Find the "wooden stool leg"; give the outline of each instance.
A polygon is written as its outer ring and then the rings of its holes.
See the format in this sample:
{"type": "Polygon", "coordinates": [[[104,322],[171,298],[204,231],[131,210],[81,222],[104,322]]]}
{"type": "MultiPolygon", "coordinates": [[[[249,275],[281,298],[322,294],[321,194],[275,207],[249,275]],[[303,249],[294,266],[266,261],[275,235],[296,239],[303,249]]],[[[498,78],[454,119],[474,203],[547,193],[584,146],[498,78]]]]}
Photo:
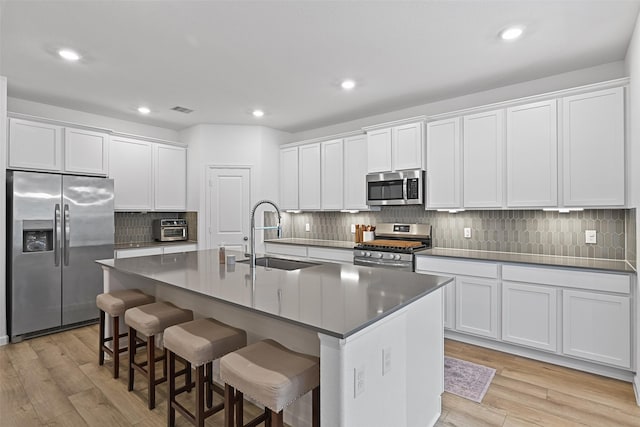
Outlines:
{"type": "Polygon", "coordinates": [[[320,388],[319,386],[312,390],[312,427],[320,427],[320,388]]]}
{"type": "Polygon", "coordinates": [[[266,408],[265,407],[264,413],[265,411],[265,427],[272,427],[272,423],[273,419],[272,420],[273,413],[270,409],[266,408]]]}
{"type": "Polygon", "coordinates": [[[190,362],[186,362],[186,366],[185,367],[186,371],[185,376],[185,386],[187,386],[187,392],[190,393],[192,389],[192,366],[190,362]]]}
{"type": "Polygon", "coordinates": [[[204,395],[205,387],[205,369],[204,365],[201,365],[196,368],[196,400],[195,423],[197,427],[204,427],[204,415],[205,393],[204,395]]]}
{"type": "Polygon", "coordinates": [[[279,411],[278,413],[271,411],[271,415],[270,419],[271,419],[270,427],[284,427],[283,418],[283,411],[279,411]]]}
{"type": "MultiPolygon", "coordinates": [[[[147,360],[148,394],[148,408],[151,410],[155,408],[155,337],[156,336],[152,335],[147,338],[147,360]]],[[[166,357],[163,362],[166,363],[166,357]]]]}
{"type": "Polygon", "coordinates": [[[175,354],[169,350],[168,358],[169,356],[168,377],[168,388],[169,393],[167,405],[168,405],[168,418],[167,422],[168,427],[173,427],[175,424],[175,409],[173,406],[175,399],[175,359],[175,354]]]}
{"type": "Polygon", "coordinates": [[[119,323],[119,317],[112,317],[113,325],[113,361],[114,365],[113,372],[113,378],[117,379],[119,376],[119,365],[120,357],[119,359],[120,349],[119,344],[120,340],[119,323]]]}
{"type": "Polygon", "coordinates": [[[100,319],[99,324],[99,365],[103,365],[104,363],[104,353],[103,348],[104,344],[105,324],[105,312],[101,310],[99,310],[99,315],[100,319]]]}
{"type": "Polygon", "coordinates": [[[225,384],[224,399],[224,427],[234,427],[234,413],[235,393],[234,388],[227,384],[225,384]]]}
{"type": "Polygon", "coordinates": [[[207,408],[211,408],[213,405],[213,380],[212,376],[213,376],[212,362],[206,363],[206,400],[207,408]]]}
{"type": "Polygon", "coordinates": [[[128,349],[129,347],[128,356],[128,391],[132,391],[134,384],[134,366],[135,360],[136,338],[136,330],[130,327],[129,326],[128,339],[128,349]]]}
{"type": "Polygon", "coordinates": [[[239,427],[244,427],[243,416],[243,393],[241,392],[236,390],[235,417],[236,415],[236,426],[239,427]]]}

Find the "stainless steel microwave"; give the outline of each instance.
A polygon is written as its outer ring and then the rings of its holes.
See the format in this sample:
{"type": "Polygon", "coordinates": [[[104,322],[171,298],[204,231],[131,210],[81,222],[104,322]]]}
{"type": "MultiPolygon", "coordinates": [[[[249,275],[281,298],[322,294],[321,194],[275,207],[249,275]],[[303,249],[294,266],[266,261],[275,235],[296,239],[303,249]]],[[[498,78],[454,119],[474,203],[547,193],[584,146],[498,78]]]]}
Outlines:
{"type": "Polygon", "coordinates": [[[416,205],[423,204],[424,200],[424,186],[425,172],[422,170],[408,170],[388,173],[371,173],[366,175],[367,204],[371,206],[392,205],[416,205]]]}

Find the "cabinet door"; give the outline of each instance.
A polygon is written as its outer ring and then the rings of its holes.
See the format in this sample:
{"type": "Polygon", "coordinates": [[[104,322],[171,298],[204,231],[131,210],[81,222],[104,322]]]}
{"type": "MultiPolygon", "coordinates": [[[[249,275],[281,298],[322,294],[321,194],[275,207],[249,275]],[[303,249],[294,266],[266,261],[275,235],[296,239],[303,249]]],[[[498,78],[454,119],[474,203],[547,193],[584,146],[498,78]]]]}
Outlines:
{"type": "Polygon", "coordinates": [[[421,122],[398,126],[392,128],[392,164],[393,170],[418,169],[422,169],[423,147],[423,124],[421,122]]]}
{"type": "Polygon", "coordinates": [[[187,155],[186,148],[167,145],[154,145],[153,149],[154,153],[154,173],[155,177],[154,186],[155,193],[154,204],[155,210],[174,211],[182,211],[186,209],[186,169],[187,155]]]}
{"type": "Polygon", "coordinates": [[[455,306],[456,302],[455,295],[455,278],[454,281],[444,286],[443,298],[444,328],[451,329],[455,329],[455,306]]]}
{"type": "Polygon", "coordinates": [[[344,209],[367,209],[366,200],[366,183],[365,179],[367,172],[367,139],[365,134],[344,139],[344,166],[343,170],[344,176],[344,209]]]}
{"type": "Polygon", "coordinates": [[[622,87],[564,98],[562,102],[563,152],[563,198],[565,206],[625,206],[625,160],[624,127],[624,100],[622,87]]]}
{"type": "Polygon", "coordinates": [[[67,172],[84,174],[89,175],[99,175],[106,176],[108,172],[109,135],[105,133],[79,129],[69,128],[64,128],[64,170],[67,172]]]}
{"type": "Polygon", "coordinates": [[[9,119],[9,145],[8,164],[10,168],[52,171],[62,171],[62,127],[48,124],[18,119],[9,119]]]}
{"type": "Polygon", "coordinates": [[[607,295],[598,293],[567,290],[563,290],[563,353],[573,356],[626,368],[631,368],[631,327],[630,298],[626,296],[607,295]]]}
{"type": "Polygon", "coordinates": [[[506,142],[507,160],[507,207],[557,207],[557,120],[556,101],[552,100],[515,107],[507,109],[507,138],[506,142]]]}
{"type": "Polygon", "coordinates": [[[338,210],[343,209],[344,176],[343,157],[343,139],[327,141],[321,143],[321,208],[324,210],[338,210]]]}
{"type": "Polygon", "coordinates": [[[492,338],[498,338],[498,283],[496,280],[486,279],[464,276],[456,276],[456,329],[459,331],[492,338]]]}
{"type": "Polygon", "coordinates": [[[461,183],[462,179],[461,162],[460,118],[432,122],[427,124],[427,150],[426,165],[427,181],[426,208],[458,208],[462,207],[461,192],[461,183]]]}
{"type": "Polygon", "coordinates": [[[298,147],[280,149],[280,205],[282,209],[289,210],[295,210],[299,209],[299,194],[298,190],[299,186],[298,171],[298,147]]]}
{"type": "Polygon", "coordinates": [[[367,132],[367,168],[368,172],[385,172],[392,171],[392,131],[390,127],[386,129],[380,129],[367,132]]]}
{"type": "Polygon", "coordinates": [[[503,170],[504,110],[475,114],[464,117],[464,127],[463,144],[464,160],[463,164],[464,176],[464,207],[471,208],[497,208],[502,207],[503,195],[503,170]]]}
{"type": "Polygon", "coordinates": [[[299,152],[299,205],[300,209],[306,209],[319,210],[321,207],[321,178],[320,143],[298,146],[299,152]]]}
{"type": "Polygon", "coordinates": [[[114,179],[114,191],[115,195],[114,206],[116,210],[131,211],[148,211],[153,209],[153,185],[152,162],[152,143],[128,138],[111,137],[110,148],[109,177],[114,179]]]}
{"type": "Polygon", "coordinates": [[[544,350],[555,352],[557,348],[557,290],[553,288],[535,285],[523,284],[502,281],[502,340],[544,350]]]}

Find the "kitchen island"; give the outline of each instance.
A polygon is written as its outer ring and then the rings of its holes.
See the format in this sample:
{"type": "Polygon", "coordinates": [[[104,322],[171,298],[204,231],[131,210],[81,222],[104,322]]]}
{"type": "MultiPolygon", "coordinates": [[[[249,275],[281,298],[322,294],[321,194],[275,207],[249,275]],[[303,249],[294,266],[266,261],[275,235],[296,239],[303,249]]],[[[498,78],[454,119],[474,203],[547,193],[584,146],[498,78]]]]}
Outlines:
{"type": "MultiPolygon", "coordinates": [[[[324,263],[293,271],[257,267],[253,273],[247,263],[219,264],[217,249],[194,252],[98,261],[104,269],[104,291],[135,287],[185,308],[193,309],[197,316],[210,316],[246,330],[250,343],[265,338],[273,338],[291,349],[321,356],[321,426],[432,426],[440,416],[443,387],[443,344],[442,287],[452,280],[448,277],[408,273],[342,264],[324,263]]],[[[297,426],[310,425],[311,406],[308,395],[285,411],[285,422],[297,426]]]]}

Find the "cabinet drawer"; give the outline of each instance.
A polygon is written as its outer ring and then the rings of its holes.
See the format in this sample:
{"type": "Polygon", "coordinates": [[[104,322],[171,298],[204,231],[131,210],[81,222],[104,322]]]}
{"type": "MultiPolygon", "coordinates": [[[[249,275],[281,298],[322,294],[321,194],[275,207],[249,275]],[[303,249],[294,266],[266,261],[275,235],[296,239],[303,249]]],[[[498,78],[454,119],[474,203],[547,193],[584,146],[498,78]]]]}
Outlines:
{"type": "Polygon", "coordinates": [[[518,266],[514,265],[503,265],[502,270],[502,276],[503,280],[520,282],[544,284],[569,288],[576,288],[601,291],[629,294],[630,290],[630,276],[623,274],[614,274],[585,271],[518,266]]]}
{"type": "Polygon", "coordinates": [[[491,278],[498,278],[498,264],[490,262],[463,261],[426,256],[418,256],[416,259],[416,270],[430,271],[453,275],[460,275],[480,277],[491,278]]]}
{"type": "Polygon", "coordinates": [[[314,259],[334,261],[340,262],[353,263],[353,250],[341,249],[336,249],[316,247],[308,247],[308,257],[314,259]]]}
{"type": "Polygon", "coordinates": [[[302,246],[288,245],[269,243],[265,243],[265,252],[272,254],[289,255],[299,257],[307,257],[307,246],[302,246]]]}

